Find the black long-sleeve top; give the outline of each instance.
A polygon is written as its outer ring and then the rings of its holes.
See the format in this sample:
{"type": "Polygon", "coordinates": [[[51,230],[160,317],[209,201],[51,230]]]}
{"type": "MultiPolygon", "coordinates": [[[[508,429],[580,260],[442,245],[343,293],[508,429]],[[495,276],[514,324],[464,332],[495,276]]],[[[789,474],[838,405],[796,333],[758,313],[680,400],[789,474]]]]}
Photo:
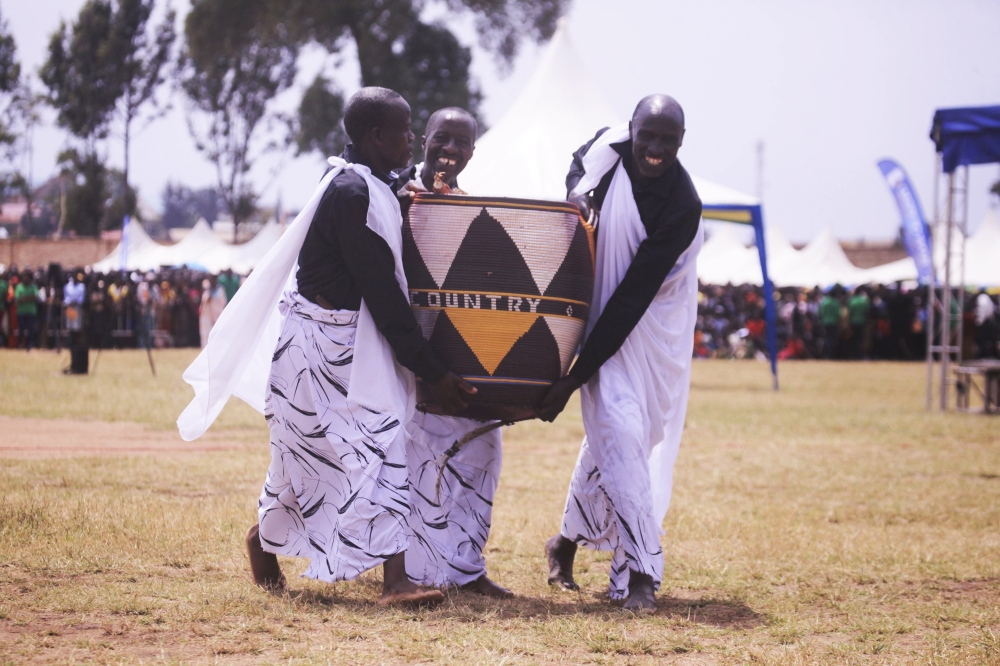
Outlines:
{"type": "MultiPolygon", "coordinates": [[[[610,145],[619,155],[632,183],[632,190],[647,237],[640,245],[623,279],[610,298],[585,343],[570,373],[581,382],[587,382],[607,360],[616,353],[642,317],[680,256],[691,244],[696,237],[702,210],[701,202],[689,176],[680,163],[676,162],[660,177],[643,183],[636,180],[632,160],[632,144],[630,140],[610,145]]],[[[566,181],[567,191],[571,192],[584,175],[583,157],[606,127],[575,153],[566,181]]],[[[600,180],[592,195],[593,206],[598,210],[602,207],[617,165],[600,180]]]]}
{"type": "MultiPolygon", "coordinates": [[[[367,226],[369,191],[366,181],[354,171],[346,170],[334,178],[323,196],[306,237],[298,258],[299,268],[296,275],[299,293],[311,301],[332,309],[359,310],[363,299],[369,310],[376,326],[389,343],[399,363],[429,383],[438,382],[447,372],[447,367],[434,353],[425,338],[395,277],[395,263],[391,250],[385,240],[367,226]]],[[[390,185],[394,182],[389,176],[367,164],[349,145],[343,155],[345,161],[368,165],[374,176],[390,185]]]]}

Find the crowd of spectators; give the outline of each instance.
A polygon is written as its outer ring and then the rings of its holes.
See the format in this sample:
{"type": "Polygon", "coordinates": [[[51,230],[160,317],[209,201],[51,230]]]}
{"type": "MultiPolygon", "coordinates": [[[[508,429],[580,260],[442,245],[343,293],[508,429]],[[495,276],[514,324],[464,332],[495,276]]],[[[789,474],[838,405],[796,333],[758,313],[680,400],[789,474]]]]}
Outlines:
{"type": "MultiPolygon", "coordinates": [[[[59,348],[73,344],[85,344],[92,348],[128,348],[199,347],[205,344],[212,327],[241,284],[241,277],[228,270],[216,276],[184,268],[144,273],[94,273],[81,268],[67,271],[52,265],[47,269],[10,269],[0,274],[0,347],[30,349],[34,347],[59,348]]],[[[926,350],[926,288],[909,289],[899,286],[865,286],[852,290],[836,286],[829,290],[788,288],[776,292],[777,336],[780,359],[893,360],[923,360],[926,350]]],[[[759,286],[700,286],[694,352],[696,358],[764,358],[767,352],[764,295],[759,286]]],[[[1000,320],[996,297],[982,291],[966,294],[963,316],[963,358],[1000,358],[1000,320]]],[[[952,300],[953,319],[958,319],[958,292],[952,300]]]]}
{"type": "Polygon", "coordinates": [[[44,269],[12,267],[0,275],[0,347],[29,349],[36,347],[60,349],[64,346],[83,344],[93,348],[130,348],[195,347],[204,346],[212,326],[241,284],[241,277],[228,271],[215,276],[185,268],[143,273],[96,273],[81,268],[65,271],[54,265],[44,269]]]}
{"type": "MultiPolygon", "coordinates": [[[[775,293],[779,359],[894,360],[925,359],[927,340],[926,312],[927,288],[908,289],[899,284],[892,286],[864,286],[851,290],[836,285],[830,290],[791,288],[782,289],[775,293]]],[[[767,350],[764,297],[761,288],[747,285],[722,287],[703,285],[700,289],[694,353],[698,358],[764,358],[767,350]]],[[[996,296],[980,291],[966,294],[962,335],[963,359],[998,358],[1000,350],[1000,327],[996,296]]],[[[952,329],[958,328],[958,291],[952,297],[952,329]]]]}

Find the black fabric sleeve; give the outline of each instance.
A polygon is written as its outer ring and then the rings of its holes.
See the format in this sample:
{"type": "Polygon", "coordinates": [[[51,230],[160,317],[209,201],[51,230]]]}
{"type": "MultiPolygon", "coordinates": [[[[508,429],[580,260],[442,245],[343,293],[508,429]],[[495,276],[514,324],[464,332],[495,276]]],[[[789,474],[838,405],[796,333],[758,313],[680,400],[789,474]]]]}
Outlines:
{"type": "Polygon", "coordinates": [[[367,192],[353,192],[334,201],[337,234],[348,270],[359,286],[363,300],[370,312],[376,326],[391,346],[398,362],[428,383],[435,383],[447,374],[448,369],[433,352],[414,316],[409,303],[395,278],[395,264],[391,250],[385,240],[367,226],[367,215],[369,200],[367,192]]]}
{"type": "Polygon", "coordinates": [[[641,243],[631,264],[621,282],[608,301],[569,374],[585,384],[606,361],[617,352],[642,317],[680,256],[692,243],[698,230],[701,213],[700,202],[695,205],[667,215],[653,234],[641,243]]]}
{"type": "Polygon", "coordinates": [[[573,189],[582,178],[585,173],[583,165],[583,158],[587,153],[595,141],[605,132],[610,128],[605,127],[597,132],[597,134],[592,139],[582,146],[573,154],[573,158],[566,178],[567,198],[573,189]]]}

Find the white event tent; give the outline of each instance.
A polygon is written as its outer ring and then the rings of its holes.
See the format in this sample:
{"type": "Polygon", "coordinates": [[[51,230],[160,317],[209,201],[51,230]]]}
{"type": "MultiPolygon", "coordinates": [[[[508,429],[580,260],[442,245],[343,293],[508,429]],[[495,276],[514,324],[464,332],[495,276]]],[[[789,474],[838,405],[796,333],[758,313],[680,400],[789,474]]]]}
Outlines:
{"type": "Polygon", "coordinates": [[[162,245],[153,240],[146,232],[140,223],[134,220],[130,221],[124,237],[110,254],[90,267],[99,273],[120,270],[139,271],[154,270],[162,266],[186,266],[203,269],[215,273],[228,269],[241,274],[249,273],[264,256],[282,234],[282,229],[274,220],[270,221],[249,241],[241,245],[232,245],[219,238],[204,219],[198,221],[188,234],[179,242],[173,245],[162,245]]]}
{"type": "MultiPolygon", "coordinates": [[[[996,209],[989,209],[978,229],[966,241],[965,273],[964,282],[968,287],[993,287],[1000,286],[1000,218],[996,209]]],[[[917,281],[918,271],[912,258],[906,257],[900,260],[866,270],[868,282],[887,284],[899,281],[917,281]]],[[[935,269],[938,279],[942,280],[944,269],[944,243],[942,239],[933,244],[935,269]]],[[[961,279],[959,275],[952,275],[952,284],[958,284],[961,279]]],[[[957,270],[957,263],[952,263],[953,270],[957,270]]],[[[956,247],[959,240],[955,239],[953,243],[956,247]]]]}

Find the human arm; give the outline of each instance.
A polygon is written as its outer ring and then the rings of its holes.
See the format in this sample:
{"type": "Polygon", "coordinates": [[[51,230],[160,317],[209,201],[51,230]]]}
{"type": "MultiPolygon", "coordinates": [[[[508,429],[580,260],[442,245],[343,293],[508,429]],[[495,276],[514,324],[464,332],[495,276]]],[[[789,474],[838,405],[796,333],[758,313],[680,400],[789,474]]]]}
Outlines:
{"type": "Polygon", "coordinates": [[[476,394],[476,389],[446,367],[433,351],[417,323],[410,306],[395,277],[395,260],[387,242],[367,226],[368,197],[365,193],[346,196],[334,201],[336,222],[335,228],[347,268],[360,288],[362,298],[380,332],[386,339],[400,364],[412,371],[427,383],[444,413],[453,414],[467,407],[462,394],[476,394]]]}
{"type": "Polygon", "coordinates": [[[669,213],[651,235],[641,243],[624,277],[608,301],[584,345],[576,362],[570,372],[581,384],[587,382],[608,359],[616,353],[642,317],[680,256],[692,243],[698,230],[702,207],[698,203],[684,209],[669,213]]]}

